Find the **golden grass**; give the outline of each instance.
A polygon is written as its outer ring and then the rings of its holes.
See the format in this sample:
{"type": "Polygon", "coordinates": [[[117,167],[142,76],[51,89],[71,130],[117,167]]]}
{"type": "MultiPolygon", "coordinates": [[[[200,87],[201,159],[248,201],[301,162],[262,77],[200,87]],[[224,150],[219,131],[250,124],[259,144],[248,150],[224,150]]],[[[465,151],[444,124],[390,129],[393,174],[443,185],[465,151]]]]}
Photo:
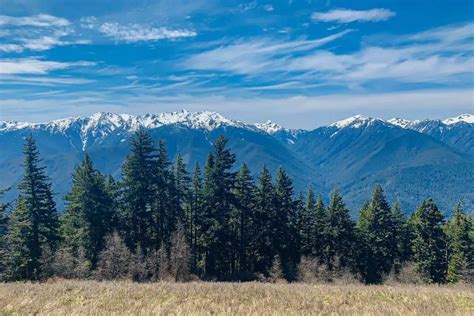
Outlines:
{"type": "Polygon", "coordinates": [[[407,285],[381,286],[308,284],[219,283],[185,283],[181,284],[167,283],[141,284],[125,282],[66,281],[61,280],[42,284],[20,283],[0,284],[0,315],[34,314],[47,315],[108,315],[112,314],[169,315],[203,315],[216,314],[229,315],[234,314],[255,315],[474,315],[474,291],[472,286],[413,286],[407,285]]]}

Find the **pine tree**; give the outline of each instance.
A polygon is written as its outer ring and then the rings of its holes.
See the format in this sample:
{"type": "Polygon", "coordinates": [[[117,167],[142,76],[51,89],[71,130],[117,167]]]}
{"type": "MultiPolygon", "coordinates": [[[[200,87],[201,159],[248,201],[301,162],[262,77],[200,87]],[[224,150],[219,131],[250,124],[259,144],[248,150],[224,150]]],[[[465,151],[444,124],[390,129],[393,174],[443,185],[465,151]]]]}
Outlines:
{"type": "Polygon", "coordinates": [[[276,216],[275,191],[272,181],[272,178],[270,173],[266,166],[263,166],[258,179],[258,184],[256,194],[256,205],[253,217],[254,221],[251,229],[253,238],[251,240],[251,247],[253,250],[253,254],[252,258],[255,271],[263,274],[268,275],[273,263],[274,258],[277,254],[276,244],[273,238],[274,238],[276,232],[272,223],[273,219],[276,216]]]}
{"type": "Polygon", "coordinates": [[[399,273],[401,268],[404,263],[409,261],[411,257],[411,236],[410,227],[406,219],[401,210],[400,204],[397,202],[393,205],[392,209],[393,233],[395,240],[394,267],[394,271],[397,275],[399,273]]]}
{"type": "Polygon", "coordinates": [[[72,176],[72,187],[70,192],[65,196],[66,204],[65,214],[62,223],[61,228],[64,244],[71,253],[75,256],[81,247],[87,250],[86,257],[92,264],[92,268],[94,268],[99,254],[103,247],[103,242],[105,235],[111,232],[114,217],[112,208],[113,204],[112,200],[113,196],[110,196],[106,186],[106,178],[99,171],[95,169],[89,155],[86,153],[83,160],[79,166],[77,166],[72,176]]]}
{"type": "Polygon", "coordinates": [[[122,170],[123,180],[121,185],[123,210],[120,220],[120,225],[124,234],[126,243],[129,247],[134,248],[139,245],[145,251],[153,246],[154,234],[150,223],[153,223],[152,209],[154,198],[154,186],[156,170],[156,155],[153,141],[147,132],[140,128],[131,139],[131,151],[126,159],[122,170]]]}
{"type": "Polygon", "coordinates": [[[449,258],[447,276],[447,281],[451,283],[457,282],[460,280],[470,281],[468,273],[474,269],[474,231],[473,218],[464,212],[462,207],[462,203],[460,201],[456,206],[451,219],[446,227],[446,231],[449,242],[449,258]]]}
{"type": "Polygon", "coordinates": [[[442,283],[446,281],[447,263],[447,256],[446,237],[443,228],[444,220],[443,216],[431,198],[423,202],[417,209],[413,217],[412,223],[414,231],[413,250],[413,255],[418,271],[426,282],[442,283]]]}
{"type": "Polygon", "coordinates": [[[214,153],[210,155],[206,164],[204,187],[205,207],[204,239],[205,241],[206,260],[205,269],[206,275],[221,278],[225,278],[229,277],[231,273],[230,264],[230,244],[229,223],[230,209],[234,200],[232,189],[234,178],[234,173],[230,172],[235,162],[235,156],[227,147],[227,139],[223,136],[219,136],[214,143],[214,153]]]}
{"type": "Polygon", "coordinates": [[[235,259],[236,272],[247,272],[251,269],[249,259],[251,255],[250,243],[251,233],[251,228],[254,221],[253,217],[255,205],[255,188],[251,174],[251,173],[246,164],[243,164],[236,177],[234,189],[235,203],[231,216],[231,225],[233,233],[233,248],[236,254],[235,259]]]}
{"type": "Polygon", "coordinates": [[[366,252],[364,258],[366,259],[362,263],[361,273],[366,283],[381,283],[383,276],[388,274],[392,269],[397,249],[394,233],[394,226],[392,213],[390,207],[386,201],[381,185],[377,185],[372,196],[371,202],[362,209],[357,226],[363,240],[364,248],[366,252]]]}
{"type": "Polygon", "coordinates": [[[309,186],[307,193],[306,203],[302,209],[301,224],[300,228],[301,242],[301,254],[304,256],[313,256],[315,253],[315,238],[317,238],[316,223],[316,210],[313,190],[312,186],[309,186]]]}
{"type": "Polygon", "coordinates": [[[153,234],[155,237],[155,250],[164,242],[168,248],[170,241],[170,237],[175,228],[179,215],[176,213],[179,212],[176,200],[176,192],[173,191],[173,187],[174,183],[173,174],[169,169],[171,165],[168,154],[166,150],[164,141],[160,140],[158,148],[158,153],[155,166],[154,179],[154,191],[153,206],[152,206],[155,225],[153,234]]]}
{"type": "Polygon", "coordinates": [[[190,245],[192,258],[191,269],[194,273],[198,273],[198,263],[202,258],[200,238],[202,236],[203,218],[203,194],[201,169],[200,168],[198,162],[196,162],[193,176],[190,191],[189,189],[188,199],[186,205],[186,222],[188,241],[190,245]]]}
{"type": "Polygon", "coordinates": [[[316,201],[315,208],[315,229],[313,241],[313,256],[319,259],[319,262],[323,262],[323,255],[326,251],[325,246],[326,248],[328,237],[326,233],[328,232],[327,225],[327,221],[328,221],[326,209],[322,200],[322,197],[319,195],[316,201]]]}
{"type": "Polygon", "coordinates": [[[12,279],[19,280],[38,280],[41,275],[41,262],[42,252],[46,247],[55,250],[59,240],[58,229],[58,216],[56,210],[50,183],[45,171],[45,167],[39,167],[40,159],[36,144],[31,134],[26,140],[23,152],[25,156],[23,165],[24,169],[24,175],[21,182],[18,186],[20,192],[17,202],[16,207],[13,211],[9,222],[8,235],[6,236],[8,248],[8,258],[7,267],[9,275],[12,279]]]}
{"type": "Polygon", "coordinates": [[[325,232],[326,238],[326,245],[323,256],[323,261],[330,270],[348,267],[353,264],[354,256],[354,241],[356,236],[354,223],[350,216],[349,212],[344,203],[338,189],[334,189],[327,211],[327,223],[325,232]]]}
{"type": "Polygon", "coordinates": [[[298,247],[299,243],[298,226],[297,224],[298,218],[296,211],[296,205],[293,199],[294,194],[292,181],[285,171],[280,167],[277,172],[275,188],[276,198],[276,215],[273,220],[273,224],[276,231],[274,238],[274,242],[276,243],[282,264],[283,271],[288,280],[296,279],[296,267],[299,260],[299,251],[298,247]]]}
{"type": "Polygon", "coordinates": [[[173,200],[173,204],[175,222],[185,223],[185,203],[188,199],[189,189],[189,185],[191,180],[188,173],[186,169],[186,165],[181,155],[178,154],[176,161],[172,169],[173,190],[172,194],[173,200]]]}

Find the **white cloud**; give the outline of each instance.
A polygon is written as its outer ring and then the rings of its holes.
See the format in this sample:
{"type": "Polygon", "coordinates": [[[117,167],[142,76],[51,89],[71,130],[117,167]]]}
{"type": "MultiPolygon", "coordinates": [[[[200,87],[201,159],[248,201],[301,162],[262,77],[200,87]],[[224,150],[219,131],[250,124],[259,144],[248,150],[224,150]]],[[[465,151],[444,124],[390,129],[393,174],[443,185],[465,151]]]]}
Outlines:
{"type": "Polygon", "coordinates": [[[96,64],[89,62],[82,61],[72,62],[68,62],[46,61],[38,59],[32,58],[23,58],[19,59],[6,59],[0,60],[0,74],[46,74],[52,71],[65,69],[73,67],[86,66],[91,66],[96,64]]]}
{"type": "Polygon", "coordinates": [[[273,5],[269,4],[265,5],[263,6],[265,7],[263,7],[265,11],[270,12],[274,11],[274,9],[273,5]]]}
{"type": "Polygon", "coordinates": [[[64,77],[57,77],[35,76],[31,76],[7,75],[0,75],[0,82],[5,85],[15,85],[19,84],[23,85],[46,86],[66,85],[77,84],[85,84],[95,82],[95,80],[78,78],[64,77]]]}
{"type": "Polygon", "coordinates": [[[165,39],[173,39],[185,37],[193,37],[197,35],[195,31],[184,29],[172,29],[164,27],[148,27],[137,24],[121,25],[114,22],[106,22],[99,27],[98,30],[107,36],[119,41],[129,42],[150,41],[155,41],[165,39]]]}
{"type": "Polygon", "coordinates": [[[71,38],[74,33],[73,25],[67,19],[46,15],[40,15],[20,17],[14,17],[1,15],[0,18],[0,25],[4,30],[3,38],[0,44],[0,51],[11,53],[20,53],[25,50],[40,51],[48,50],[56,46],[61,46],[79,44],[88,44],[89,40],[75,39],[71,38]]]}
{"type": "Polygon", "coordinates": [[[21,45],[13,44],[0,44],[0,51],[7,53],[14,52],[18,53],[23,51],[23,47],[21,45]]]}
{"type": "Polygon", "coordinates": [[[317,48],[348,34],[352,30],[346,30],[320,39],[314,40],[276,41],[264,38],[248,41],[242,41],[238,43],[220,47],[197,54],[184,61],[182,65],[186,68],[205,70],[227,71],[242,74],[253,74],[276,71],[285,67],[284,65],[291,61],[291,53],[302,52],[317,48]]]}
{"type": "Polygon", "coordinates": [[[392,38],[390,42],[381,41],[352,52],[339,53],[319,48],[323,44],[335,40],[349,31],[344,31],[316,41],[299,40],[291,41],[279,41],[264,39],[237,42],[198,53],[183,62],[182,66],[188,69],[204,70],[258,77],[261,82],[277,78],[287,81],[299,81],[302,86],[316,83],[359,88],[363,85],[372,82],[378,83],[382,80],[387,80],[393,83],[466,83],[467,75],[472,77],[474,70],[474,48],[471,42],[473,34],[466,31],[472,24],[434,29],[421,33],[392,38]]]}
{"type": "Polygon", "coordinates": [[[68,26],[72,23],[66,19],[44,14],[38,14],[40,15],[18,17],[14,17],[10,16],[0,15],[0,26],[23,26],[44,27],[61,27],[68,26]]]}
{"type": "Polygon", "coordinates": [[[357,21],[362,22],[374,22],[383,21],[387,20],[392,17],[395,16],[395,12],[390,10],[381,8],[376,8],[378,9],[364,10],[336,9],[326,12],[314,12],[311,17],[314,21],[330,22],[343,23],[349,23],[357,21]]]}

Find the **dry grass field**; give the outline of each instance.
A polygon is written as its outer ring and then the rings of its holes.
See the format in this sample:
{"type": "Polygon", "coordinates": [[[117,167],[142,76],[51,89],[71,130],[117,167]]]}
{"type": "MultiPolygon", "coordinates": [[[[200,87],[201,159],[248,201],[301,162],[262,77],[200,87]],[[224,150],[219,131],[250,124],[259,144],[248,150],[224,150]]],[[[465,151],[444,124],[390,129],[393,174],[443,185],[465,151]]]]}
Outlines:
{"type": "Polygon", "coordinates": [[[170,315],[203,315],[216,314],[229,315],[233,314],[252,315],[421,315],[474,315],[474,288],[467,286],[386,286],[337,285],[239,283],[167,283],[141,284],[126,282],[66,281],[56,281],[40,284],[22,283],[0,284],[0,315],[36,314],[43,315],[107,315],[111,314],[170,315]]]}

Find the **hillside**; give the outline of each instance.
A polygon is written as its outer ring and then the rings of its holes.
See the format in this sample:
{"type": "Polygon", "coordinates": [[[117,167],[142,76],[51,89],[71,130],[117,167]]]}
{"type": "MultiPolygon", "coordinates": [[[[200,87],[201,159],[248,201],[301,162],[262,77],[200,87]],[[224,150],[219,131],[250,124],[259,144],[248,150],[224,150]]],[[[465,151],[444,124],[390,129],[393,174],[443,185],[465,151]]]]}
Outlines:
{"type": "Polygon", "coordinates": [[[30,132],[36,139],[45,164],[51,177],[58,204],[62,206],[61,197],[69,190],[71,172],[86,150],[91,155],[100,170],[117,178],[121,177],[121,166],[129,149],[129,139],[138,128],[148,129],[154,140],[164,139],[171,159],[181,152],[190,170],[196,162],[203,164],[215,138],[222,133],[229,138],[229,145],[237,156],[237,167],[246,161],[256,176],[265,163],[273,172],[280,166],[286,169],[295,181],[295,187],[303,192],[310,183],[326,198],[333,186],[339,186],[354,212],[368,196],[377,182],[383,185],[391,201],[400,200],[405,212],[411,212],[419,201],[427,197],[433,197],[445,213],[449,214],[454,203],[463,197],[468,208],[474,206],[474,195],[469,183],[474,183],[474,126],[472,114],[445,120],[411,122],[400,119],[385,120],[356,116],[310,131],[287,129],[272,122],[252,125],[229,119],[215,112],[178,112],[135,116],[124,114],[98,113],[88,117],[68,118],[40,124],[13,122],[0,122],[0,187],[14,187],[4,198],[12,200],[16,194],[15,188],[21,177],[22,142],[30,132]]]}

